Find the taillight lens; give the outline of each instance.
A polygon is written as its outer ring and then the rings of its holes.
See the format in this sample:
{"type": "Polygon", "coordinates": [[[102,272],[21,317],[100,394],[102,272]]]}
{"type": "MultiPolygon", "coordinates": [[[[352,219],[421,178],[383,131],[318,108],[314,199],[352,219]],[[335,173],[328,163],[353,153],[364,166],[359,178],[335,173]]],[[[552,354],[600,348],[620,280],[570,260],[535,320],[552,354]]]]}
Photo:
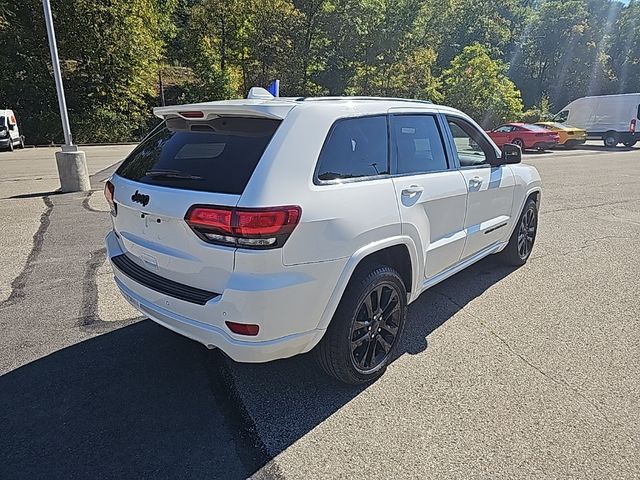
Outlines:
{"type": "Polygon", "coordinates": [[[185,217],[185,221],[200,238],[210,243],[253,249],[268,249],[282,247],[299,222],[301,215],[301,208],[297,206],[289,206],[258,208],[235,208],[199,205],[195,205],[189,209],[185,217]]]}
{"type": "Polygon", "coordinates": [[[630,131],[631,133],[635,133],[636,129],[636,119],[632,119],[630,123],[630,131]]]}
{"type": "Polygon", "coordinates": [[[111,181],[106,181],[104,189],[104,193],[106,200],[110,207],[111,214],[115,217],[117,214],[117,205],[114,200],[115,187],[111,181]]]}

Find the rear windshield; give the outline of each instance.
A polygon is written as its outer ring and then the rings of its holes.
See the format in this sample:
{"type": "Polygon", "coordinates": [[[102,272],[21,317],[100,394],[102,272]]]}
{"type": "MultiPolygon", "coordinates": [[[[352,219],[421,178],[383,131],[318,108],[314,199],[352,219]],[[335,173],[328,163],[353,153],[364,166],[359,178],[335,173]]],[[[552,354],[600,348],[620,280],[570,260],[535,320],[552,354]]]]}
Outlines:
{"type": "Polygon", "coordinates": [[[280,120],[234,117],[220,117],[209,121],[189,121],[181,119],[169,119],[153,131],[127,158],[116,172],[120,176],[143,183],[176,188],[231,194],[241,194],[246,186],[262,155],[280,123],[280,120]]]}

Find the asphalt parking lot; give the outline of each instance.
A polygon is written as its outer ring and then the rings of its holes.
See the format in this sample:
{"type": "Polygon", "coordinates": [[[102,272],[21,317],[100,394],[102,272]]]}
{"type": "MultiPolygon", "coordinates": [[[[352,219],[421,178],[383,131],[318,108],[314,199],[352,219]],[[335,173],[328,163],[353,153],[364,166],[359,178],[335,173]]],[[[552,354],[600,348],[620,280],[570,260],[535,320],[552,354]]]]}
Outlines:
{"type": "Polygon", "coordinates": [[[563,478],[640,478],[640,285],[637,266],[640,247],[640,148],[607,151],[594,144],[579,150],[525,155],[524,161],[538,167],[544,182],[539,233],[531,260],[519,270],[504,268],[491,257],[427,291],[410,308],[407,328],[399,356],[380,380],[366,388],[345,387],[323,377],[307,355],[262,365],[240,365],[168,331],[139,316],[120,298],[112,284],[102,241],[110,223],[101,190],[110,165],[122,158],[132,146],[86,148],[95,193],[58,195],[52,148],[0,153],[0,248],[0,439],[0,478],[284,478],[563,478]]]}

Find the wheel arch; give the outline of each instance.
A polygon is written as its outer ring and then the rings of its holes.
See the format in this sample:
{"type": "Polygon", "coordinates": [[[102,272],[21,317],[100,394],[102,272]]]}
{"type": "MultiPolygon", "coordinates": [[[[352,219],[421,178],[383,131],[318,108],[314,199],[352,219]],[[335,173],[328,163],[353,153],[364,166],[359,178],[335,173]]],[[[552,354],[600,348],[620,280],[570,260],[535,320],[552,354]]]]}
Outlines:
{"type": "Polygon", "coordinates": [[[419,286],[419,276],[422,271],[419,267],[421,258],[414,242],[409,236],[398,236],[369,244],[361,248],[352,255],[347,262],[341,274],[317,327],[319,329],[326,329],[331,321],[336,309],[349,282],[357,270],[368,267],[377,263],[387,265],[397,270],[404,282],[407,289],[408,302],[414,292],[419,286]]]}

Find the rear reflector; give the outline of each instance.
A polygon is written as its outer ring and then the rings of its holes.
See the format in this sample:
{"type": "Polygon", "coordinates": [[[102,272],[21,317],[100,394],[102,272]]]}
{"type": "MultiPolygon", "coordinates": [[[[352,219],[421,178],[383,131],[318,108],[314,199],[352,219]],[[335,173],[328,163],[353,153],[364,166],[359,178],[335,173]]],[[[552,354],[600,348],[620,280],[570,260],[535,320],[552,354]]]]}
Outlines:
{"type": "Polygon", "coordinates": [[[244,324],[227,321],[224,322],[230,330],[234,333],[242,335],[252,336],[256,336],[259,331],[259,325],[253,324],[244,324]]]}
{"type": "Polygon", "coordinates": [[[300,220],[301,210],[299,206],[289,206],[258,208],[235,208],[201,205],[195,205],[190,208],[185,217],[185,221],[200,238],[210,243],[255,249],[265,249],[282,247],[300,220]]]}
{"type": "Polygon", "coordinates": [[[635,133],[636,129],[636,119],[632,119],[630,123],[630,125],[629,129],[631,133],[635,133]]]}
{"type": "Polygon", "coordinates": [[[186,111],[184,112],[178,112],[178,114],[184,118],[204,118],[204,112],[200,111],[186,111]]]}

